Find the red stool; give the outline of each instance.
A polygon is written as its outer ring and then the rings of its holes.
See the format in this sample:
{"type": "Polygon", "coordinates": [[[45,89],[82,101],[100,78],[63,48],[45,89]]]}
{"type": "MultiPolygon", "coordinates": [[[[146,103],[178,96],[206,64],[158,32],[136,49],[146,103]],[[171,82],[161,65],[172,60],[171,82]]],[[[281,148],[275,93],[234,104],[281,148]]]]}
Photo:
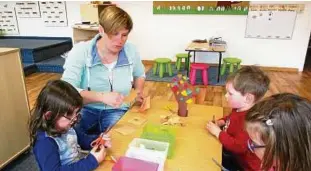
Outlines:
{"type": "Polygon", "coordinates": [[[195,85],[196,77],[196,71],[198,70],[202,70],[202,75],[203,83],[204,85],[208,85],[208,71],[209,65],[204,63],[194,63],[190,65],[190,83],[193,85],[195,85]]]}

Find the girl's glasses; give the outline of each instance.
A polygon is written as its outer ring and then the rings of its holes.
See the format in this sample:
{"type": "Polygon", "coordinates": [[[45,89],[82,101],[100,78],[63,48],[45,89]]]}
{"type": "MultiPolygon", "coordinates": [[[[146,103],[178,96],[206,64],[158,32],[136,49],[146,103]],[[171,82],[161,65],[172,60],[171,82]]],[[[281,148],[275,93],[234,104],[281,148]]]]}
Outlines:
{"type": "Polygon", "coordinates": [[[255,152],[253,151],[257,148],[265,148],[265,145],[258,145],[254,143],[250,138],[248,141],[248,149],[253,153],[255,152]]]}
{"type": "Polygon", "coordinates": [[[63,117],[64,117],[69,120],[71,124],[72,124],[80,120],[81,116],[81,113],[79,112],[77,113],[71,118],[69,118],[69,117],[64,115],[63,117]]]}

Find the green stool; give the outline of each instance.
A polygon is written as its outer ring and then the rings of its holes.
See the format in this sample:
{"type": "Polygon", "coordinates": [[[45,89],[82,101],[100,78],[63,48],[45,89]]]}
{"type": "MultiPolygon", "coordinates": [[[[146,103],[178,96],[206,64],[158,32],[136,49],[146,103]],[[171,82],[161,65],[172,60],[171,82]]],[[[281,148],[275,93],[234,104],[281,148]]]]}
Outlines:
{"type": "Polygon", "coordinates": [[[153,69],[153,74],[155,75],[157,72],[157,68],[159,68],[159,74],[160,78],[162,78],[164,73],[164,72],[168,71],[170,77],[171,76],[172,76],[171,60],[172,59],[166,58],[156,58],[155,61],[153,69]]]}
{"type": "Polygon", "coordinates": [[[191,54],[189,57],[187,53],[179,53],[177,54],[176,55],[176,59],[177,57],[176,63],[176,67],[178,71],[180,70],[181,66],[182,60],[185,59],[185,69],[188,69],[189,71],[190,64],[190,60],[191,54]]]}
{"type": "Polygon", "coordinates": [[[229,71],[231,74],[234,70],[235,65],[237,69],[240,69],[241,68],[240,63],[241,65],[242,60],[238,58],[228,57],[230,58],[223,58],[223,63],[221,68],[221,72],[220,75],[224,75],[224,74],[226,71],[227,66],[229,66],[229,71]]]}

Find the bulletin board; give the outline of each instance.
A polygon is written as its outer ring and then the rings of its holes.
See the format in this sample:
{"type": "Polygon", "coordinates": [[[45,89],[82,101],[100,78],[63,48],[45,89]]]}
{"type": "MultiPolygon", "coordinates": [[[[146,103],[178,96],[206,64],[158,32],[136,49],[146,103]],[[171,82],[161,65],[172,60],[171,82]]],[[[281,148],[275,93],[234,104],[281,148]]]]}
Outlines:
{"type": "MultiPolygon", "coordinates": [[[[250,11],[248,13],[246,28],[245,35],[246,38],[272,39],[288,39],[288,40],[292,39],[294,28],[295,30],[295,25],[297,14],[297,12],[301,12],[301,8],[297,8],[301,6],[297,6],[295,10],[292,8],[288,8],[283,5],[276,6],[278,5],[271,5],[269,6],[259,6],[255,8],[250,7],[250,11]]],[[[292,7],[294,6],[289,6],[292,7]]]]}
{"type": "Polygon", "coordinates": [[[0,25],[1,33],[6,33],[4,34],[12,35],[19,34],[18,26],[16,16],[15,11],[13,7],[5,6],[0,6],[0,25]]]}
{"type": "Polygon", "coordinates": [[[40,13],[39,6],[37,1],[18,1],[20,2],[16,2],[15,7],[17,17],[22,18],[38,18],[40,17],[40,13]]]}
{"type": "Polygon", "coordinates": [[[249,7],[249,1],[153,1],[153,14],[192,14],[213,15],[247,15],[249,7]]]}
{"type": "Polygon", "coordinates": [[[67,20],[66,3],[63,1],[40,1],[40,10],[44,24],[45,26],[58,27],[66,27],[68,24],[67,20]]]}

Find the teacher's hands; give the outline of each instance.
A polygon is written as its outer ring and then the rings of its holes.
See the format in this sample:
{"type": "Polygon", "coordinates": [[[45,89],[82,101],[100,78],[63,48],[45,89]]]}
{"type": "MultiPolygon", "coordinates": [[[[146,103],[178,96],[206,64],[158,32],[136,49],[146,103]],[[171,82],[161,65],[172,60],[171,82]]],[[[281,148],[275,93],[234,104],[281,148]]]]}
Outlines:
{"type": "Polygon", "coordinates": [[[144,97],[143,93],[139,92],[138,91],[135,101],[136,99],[136,101],[140,106],[143,102],[145,97],[144,97]]]}
{"type": "Polygon", "coordinates": [[[106,93],[102,93],[102,102],[113,107],[117,108],[121,106],[124,100],[124,96],[121,94],[117,92],[104,92],[106,93]]]}

